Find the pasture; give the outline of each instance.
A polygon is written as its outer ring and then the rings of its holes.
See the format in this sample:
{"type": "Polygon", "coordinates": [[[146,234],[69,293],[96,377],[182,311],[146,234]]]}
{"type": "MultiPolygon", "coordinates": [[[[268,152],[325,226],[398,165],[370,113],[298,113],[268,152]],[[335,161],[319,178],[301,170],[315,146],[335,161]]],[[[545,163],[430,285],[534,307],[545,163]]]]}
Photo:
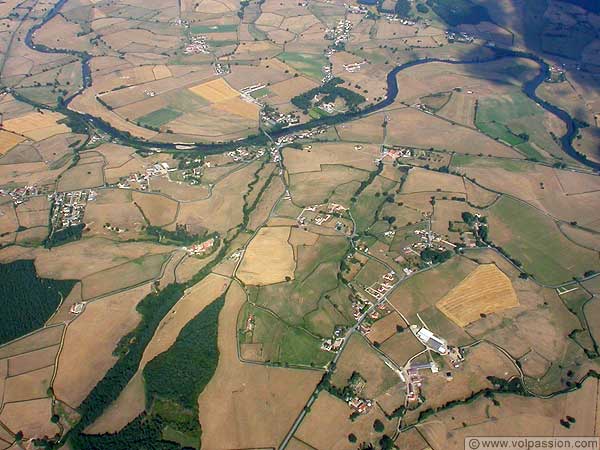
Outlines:
{"type": "Polygon", "coordinates": [[[490,209],[489,222],[491,240],[503,248],[514,258],[521,262],[524,270],[533,274],[540,283],[551,284],[558,284],[569,280],[574,276],[581,276],[586,270],[597,270],[600,266],[597,253],[576,245],[563,236],[555,222],[550,218],[542,214],[536,210],[518,201],[504,196],[490,209]]]}

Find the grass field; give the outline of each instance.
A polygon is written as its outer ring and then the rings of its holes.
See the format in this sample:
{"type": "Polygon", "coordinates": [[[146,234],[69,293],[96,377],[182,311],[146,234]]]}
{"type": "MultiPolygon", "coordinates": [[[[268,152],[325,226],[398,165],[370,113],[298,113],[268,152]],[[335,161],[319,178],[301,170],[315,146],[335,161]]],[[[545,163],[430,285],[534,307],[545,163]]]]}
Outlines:
{"type": "Polygon", "coordinates": [[[518,201],[503,196],[490,210],[489,222],[491,239],[496,244],[502,247],[514,258],[522,262],[524,270],[532,273],[541,283],[550,284],[558,284],[569,280],[574,276],[581,276],[586,270],[597,270],[600,266],[597,253],[575,245],[564,237],[553,220],[534,209],[518,201]]]}
{"type": "Polygon", "coordinates": [[[190,27],[190,31],[195,34],[220,33],[233,32],[237,32],[237,24],[224,24],[222,25],[193,25],[190,27]]]}
{"type": "Polygon", "coordinates": [[[316,80],[320,80],[323,75],[323,66],[329,64],[322,54],[301,53],[293,52],[284,52],[277,56],[279,59],[305,75],[316,80]]]}
{"type": "Polygon", "coordinates": [[[137,119],[139,123],[145,126],[149,126],[155,128],[157,128],[177,118],[183,114],[178,111],[174,110],[170,108],[162,108],[152,112],[141,117],[137,119]]]}
{"type": "Polygon", "coordinates": [[[543,157],[529,142],[535,143],[539,147],[543,148],[553,154],[559,150],[550,133],[544,110],[521,92],[516,90],[510,90],[507,94],[479,99],[475,123],[479,129],[493,138],[497,138],[515,146],[529,157],[543,159],[543,157]]]}
{"type": "Polygon", "coordinates": [[[519,303],[509,278],[493,264],[479,266],[454,288],[441,300],[436,305],[444,314],[459,326],[464,327],[486,315],[517,306],[519,303]]]}

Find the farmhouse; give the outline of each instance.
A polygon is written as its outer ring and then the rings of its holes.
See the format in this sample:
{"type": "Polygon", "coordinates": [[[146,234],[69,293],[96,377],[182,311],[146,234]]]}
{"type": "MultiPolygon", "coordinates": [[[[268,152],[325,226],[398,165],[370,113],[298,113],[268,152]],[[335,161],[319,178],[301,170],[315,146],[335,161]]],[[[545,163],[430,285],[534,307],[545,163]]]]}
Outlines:
{"type": "Polygon", "coordinates": [[[447,342],[443,338],[435,336],[431,331],[424,327],[420,327],[420,328],[416,325],[411,325],[411,330],[418,340],[422,343],[427,347],[436,352],[442,355],[448,354],[448,349],[447,342]]]}

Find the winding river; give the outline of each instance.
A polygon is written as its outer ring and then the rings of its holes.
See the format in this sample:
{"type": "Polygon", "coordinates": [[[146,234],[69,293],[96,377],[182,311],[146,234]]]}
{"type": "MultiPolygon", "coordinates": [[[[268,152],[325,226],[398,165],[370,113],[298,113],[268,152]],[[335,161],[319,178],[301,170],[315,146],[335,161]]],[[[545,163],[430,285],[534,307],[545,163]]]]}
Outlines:
{"type": "MultiPolygon", "coordinates": [[[[540,70],[537,76],[525,83],[522,88],[523,93],[547,111],[555,115],[565,123],[567,131],[560,139],[561,148],[568,155],[582,164],[600,172],[600,164],[590,160],[575,150],[572,144],[577,134],[577,127],[571,116],[564,110],[539,98],[536,93],[536,89],[547,77],[549,73],[549,66],[543,59],[534,54],[499,48],[492,48],[494,55],[490,58],[467,61],[428,58],[415,60],[395,67],[387,74],[387,91],[386,98],[359,111],[345,114],[339,118],[335,116],[290,127],[273,132],[271,136],[275,138],[323,124],[331,124],[340,123],[376,112],[393,104],[399,91],[396,77],[398,73],[415,66],[434,62],[461,65],[467,64],[472,65],[491,62],[504,58],[525,58],[537,62],[540,66],[540,70]]],[[[32,27],[28,32],[25,38],[26,45],[33,50],[44,53],[71,54],[79,57],[82,62],[82,76],[83,84],[82,88],[65,101],[65,107],[77,95],[92,84],[92,79],[89,65],[90,55],[86,53],[61,49],[54,49],[38,44],[33,43],[33,37],[36,31],[55,16],[60,10],[67,0],[59,0],[39,24],[32,27]]],[[[123,134],[105,122],[92,116],[70,111],[118,140],[123,138],[123,134]]],[[[232,144],[239,146],[251,141],[247,138],[232,143],[220,144],[196,144],[193,149],[214,152],[219,152],[231,148],[232,144]]],[[[152,147],[175,150],[175,144],[149,142],[127,136],[126,141],[139,147],[152,147]]]]}

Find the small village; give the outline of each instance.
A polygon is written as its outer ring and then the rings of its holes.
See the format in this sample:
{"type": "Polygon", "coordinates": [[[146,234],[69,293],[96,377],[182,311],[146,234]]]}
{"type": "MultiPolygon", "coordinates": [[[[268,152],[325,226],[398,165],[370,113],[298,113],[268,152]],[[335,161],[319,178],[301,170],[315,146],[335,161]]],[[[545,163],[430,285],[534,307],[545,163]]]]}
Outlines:
{"type": "Polygon", "coordinates": [[[48,193],[50,187],[39,187],[36,185],[25,185],[25,186],[12,189],[9,190],[0,188],[0,195],[10,196],[12,200],[14,205],[17,206],[23,203],[29,199],[29,198],[48,193]]]}
{"type": "Polygon", "coordinates": [[[198,244],[194,244],[189,247],[182,247],[182,251],[183,250],[190,256],[198,256],[205,255],[211,252],[214,246],[215,242],[215,238],[211,238],[198,244]]]}
{"type": "Polygon", "coordinates": [[[65,192],[58,192],[48,195],[48,199],[52,204],[52,215],[50,220],[53,231],[57,231],[82,224],[86,206],[89,201],[94,201],[97,196],[97,191],[87,189],[81,190],[65,192]]]}
{"type": "Polygon", "coordinates": [[[184,50],[184,54],[188,55],[195,54],[209,54],[209,49],[208,45],[206,41],[206,36],[202,35],[192,35],[190,38],[190,43],[186,45],[184,50]]]}
{"type": "Polygon", "coordinates": [[[144,173],[136,172],[129,175],[129,176],[122,179],[117,184],[118,188],[128,189],[132,188],[144,191],[148,190],[150,186],[150,179],[157,177],[162,177],[167,176],[169,172],[175,171],[176,169],[170,167],[165,161],[161,163],[156,163],[145,169],[144,173]]]}

